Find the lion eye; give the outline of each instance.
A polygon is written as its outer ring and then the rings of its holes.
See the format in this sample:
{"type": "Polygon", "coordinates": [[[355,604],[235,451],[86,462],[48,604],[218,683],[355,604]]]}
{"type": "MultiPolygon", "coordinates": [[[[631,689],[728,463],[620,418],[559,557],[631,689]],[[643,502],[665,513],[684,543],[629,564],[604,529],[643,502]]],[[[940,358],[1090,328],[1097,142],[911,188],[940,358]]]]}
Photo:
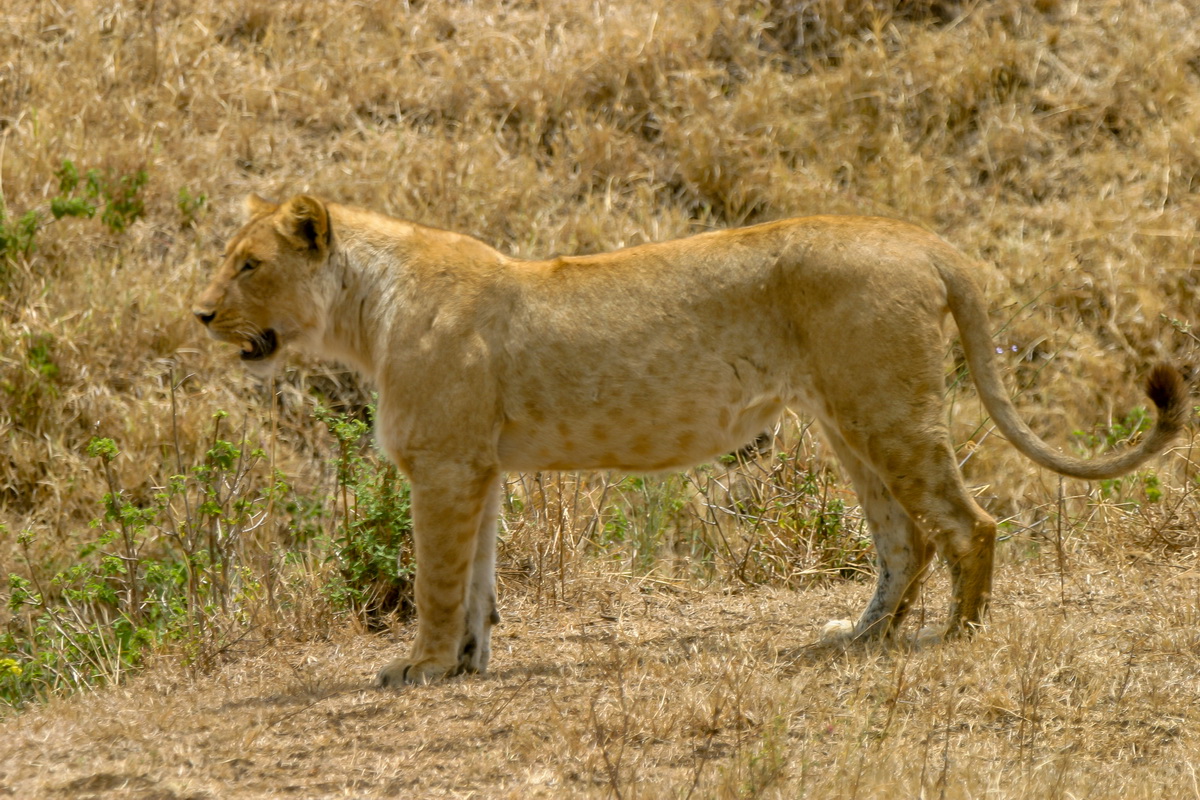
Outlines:
{"type": "Polygon", "coordinates": [[[239,272],[243,274],[251,272],[258,267],[258,262],[252,259],[248,259],[242,263],[239,272]]]}

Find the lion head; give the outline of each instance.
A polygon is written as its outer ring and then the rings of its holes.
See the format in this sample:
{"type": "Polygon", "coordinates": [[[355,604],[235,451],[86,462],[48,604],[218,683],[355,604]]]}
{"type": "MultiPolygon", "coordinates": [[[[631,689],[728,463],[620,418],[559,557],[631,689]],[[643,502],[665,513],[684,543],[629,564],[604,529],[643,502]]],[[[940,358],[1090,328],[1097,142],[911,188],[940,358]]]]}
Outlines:
{"type": "Polygon", "coordinates": [[[320,274],[331,249],[331,230],[329,212],[323,202],[310,196],[298,195],[279,205],[252,194],[245,200],[249,221],[229,240],[218,268],[196,302],[193,313],[214,339],[240,345],[242,361],[267,371],[285,344],[319,343],[325,324],[325,286],[320,274]]]}

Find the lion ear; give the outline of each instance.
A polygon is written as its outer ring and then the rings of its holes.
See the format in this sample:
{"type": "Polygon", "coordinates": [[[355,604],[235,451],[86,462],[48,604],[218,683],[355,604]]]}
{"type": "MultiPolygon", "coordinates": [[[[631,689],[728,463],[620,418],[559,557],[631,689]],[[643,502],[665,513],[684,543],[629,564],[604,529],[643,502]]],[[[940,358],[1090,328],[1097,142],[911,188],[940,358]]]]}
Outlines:
{"type": "Polygon", "coordinates": [[[323,202],[313,196],[299,195],[287,200],[280,209],[276,219],[276,227],[280,234],[289,240],[299,249],[314,251],[315,254],[323,256],[327,252],[330,241],[330,222],[328,210],[323,202]]]}
{"type": "Polygon", "coordinates": [[[278,204],[266,199],[255,193],[251,193],[245,199],[243,203],[245,213],[248,220],[273,212],[278,208],[278,204]]]}

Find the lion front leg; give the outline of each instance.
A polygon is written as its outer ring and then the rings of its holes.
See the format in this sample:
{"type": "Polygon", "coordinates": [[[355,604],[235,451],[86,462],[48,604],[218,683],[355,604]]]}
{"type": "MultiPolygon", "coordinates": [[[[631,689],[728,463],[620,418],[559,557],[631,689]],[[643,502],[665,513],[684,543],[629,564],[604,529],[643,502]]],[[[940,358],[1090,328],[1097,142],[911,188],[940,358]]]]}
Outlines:
{"type": "Polygon", "coordinates": [[[461,667],[464,671],[474,673],[486,671],[490,659],[492,627],[500,622],[496,599],[495,562],[496,540],[502,485],[502,480],[496,479],[488,490],[481,514],[466,602],[466,621],[464,635],[460,648],[459,657],[461,667]]]}
{"type": "MultiPolygon", "coordinates": [[[[481,521],[486,516],[495,519],[494,513],[484,514],[499,477],[464,465],[441,465],[425,471],[410,462],[414,546],[416,559],[415,599],[417,610],[417,635],[409,655],[385,665],[377,674],[377,684],[384,687],[430,682],[487,666],[479,661],[490,648],[478,628],[479,600],[467,597],[478,549],[488,550],[495,545],[480,543],[481,521]],[[468,621],[478,630],[468,631],[468,621]]],[[[485,629],[490,634],[490,615],[485,629]]]]}

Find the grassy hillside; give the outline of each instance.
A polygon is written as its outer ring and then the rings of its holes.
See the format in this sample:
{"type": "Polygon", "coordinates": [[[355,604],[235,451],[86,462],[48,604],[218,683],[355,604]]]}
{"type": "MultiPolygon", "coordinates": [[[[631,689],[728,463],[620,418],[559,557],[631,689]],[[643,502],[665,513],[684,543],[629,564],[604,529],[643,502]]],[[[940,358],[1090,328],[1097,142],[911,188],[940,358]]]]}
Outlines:
{"type": "MultiPolygon", "coordinates": [[[[1032,427],[1069,452],[1095,452],[1137,433],[1141,377],[1154,362],[1194,363],[1200,164],[1200,33],[1192,3],[884,0],[786,2],[225,2],[11,2],[0,11],[0,598],[0,693],[8,736],[0,748],[0,791],[222,797],[268,795],[285,780],[222,739],[185,733],[258,719],[250,751],[290,724],[276,761],[294,761],[297,792],[379,795],[419,786],[433,794],[649,796],[875,796],[899,794],[1148,797],[1192,792],[1196,726],[1197,502],[1190,440],[1136,477],[1094,485],[1059,480],[1021,458],[993,434],[948,340],[946,364],[951,421],[969,483],[1003,526],[995,624],[978,640],[928,652],[886,648],[844,655],[803,649],[827,617],[851,615],[866,596],[871,557],[853,495],[803,418],[784,420],[773,455],[743,467],[716,465],[678,476],[511,475],[501,539],[502,638],[494,676],[404,695],[359,693],[394,633],[406,637],[405,575],[383,566],[405,550],[402,487],[369,447],[370,389],[337,366],[295,358],[268,383],[245,375],[232,349],[209,342],[187,312],[251,191],[278,198],[301,190],[475,236],[519,257],[594,251],[813,212],[882,214],[916,221],[978,257],[1013,395],[1032,427]],[[50,778],[36,744],[49,735],[81,754],[66,777],[50,778]],[[151,729],[188,743],[149,755],[129,713],[153,706],[151,729]],[[359,754],[387,752],[386,769],[366,770],[359,754]],[[463,737],[422,732],[422,714],[463,737]],[[456,766],[439,771],[413,737],[456,766]],[[71,692],[130,679],[97,695],[71,692]]],[[[946,599],[939,573],[923,595],[934,618],[946,599]]]]}

